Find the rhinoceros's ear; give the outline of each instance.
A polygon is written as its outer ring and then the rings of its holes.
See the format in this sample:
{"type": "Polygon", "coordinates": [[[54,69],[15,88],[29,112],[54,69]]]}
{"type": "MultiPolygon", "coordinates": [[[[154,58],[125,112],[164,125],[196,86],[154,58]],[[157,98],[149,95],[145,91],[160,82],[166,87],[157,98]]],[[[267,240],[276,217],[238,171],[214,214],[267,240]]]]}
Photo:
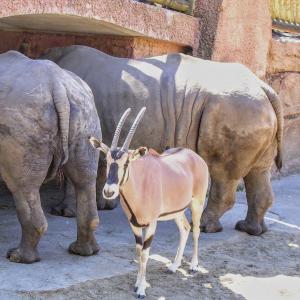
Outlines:
{"type": "Polygon", "coordinates": [[[101,141],[96,138],[92,137],[90,137],[89,140],[92,146],[97,149],[105,153],[106,154],[108,153],[109,149],[109,147],[101,141]]]}

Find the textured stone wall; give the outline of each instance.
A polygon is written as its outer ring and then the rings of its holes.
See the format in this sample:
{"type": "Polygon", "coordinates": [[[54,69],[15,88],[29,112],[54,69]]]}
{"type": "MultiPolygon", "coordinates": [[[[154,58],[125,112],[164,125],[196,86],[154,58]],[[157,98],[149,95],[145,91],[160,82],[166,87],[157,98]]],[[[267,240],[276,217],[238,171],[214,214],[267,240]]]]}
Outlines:
{"type": "Polygon", "coordinates": [[[247,66],[260,77],[263,78],[266,74],[269,43],[271,36],[271,20],[268,1],[246,0],[248,1],[224,0],[218,0],[214,1],[206,0],[197,0],[196,3],[195,15],[199,17],[201,26],[200,32],[201,32],[198,55],[201,57],[218,61],[239,62],[247,66]]]}
{"type": "Polygon", "coordinates": [[[196,52],[196,55],[202,58],[207,59],[211,59],[214,50],[215,40],[218,24],[222,0],[217,0],[213,1],[209,0],[199,0],[195,2],[195,8],[194,13],[195,17],[199,18],[200,34],[199,48],[196,52]]]}
{"type": "Polygon", "coordinates": [[[282,37],[274,36],[271,40],[269,49],[268,66],[268,73],[271,74],[283,72],[300,72],[300,39],[294,39],[286,37],[282,37]]]}
{"type": "Polygon", "coordinates": [[[53,30],[61,32],[66,32],[67,27],[72,32],[80,32],[91,33],[97,30],[101,30],[105,27],[112,29],[121,35],[144,36],[151,38],[189,46],[196,49],[198,45],[199,31],[198,20],[188,15],[137,2],[133,0],[12,0],[0,0],[0,18],[7,18],[3,25],[8,24],[10,27],[16,24],[18,28],[40,29],[40,31],[49,31],[53,30]],[[48,29],[46,21],[52,16],[59,18],[59,24],[55,27],[56,24],[48,23],[48,29]],[[24,21],[24,17],[32,15],[36,17],[43,16],[33,24],[30,20],[24,21]],[[73,24],[74,20],[81,23],[79,27],[73,24]],[[18,26],[23,19],[22,27],[18,26]],[[14,20],[8,19],[14,16],[14,20]],[[20,18],[18,23],[17,15],[20,18]]]}
{"type": "Polygon", "coordinates": [[[268,81],[278,94],[283,104],[284,110],[285,125],[284,130],[284,167],[283,172],[288,173],[300,170],[300,40],[293,39],[282,37],[274,37],[270,43],[270,47],[268,65],[268,81]]]}
{"type": "Polygon", "coordinates": [[[104,52],[115,56],[124,57],[132,57],[137,58],[164,54],[169,53],[183,52],[184,53],[189,51],[190,47],[182,46],[177,44],[164,41],[160,41],[144,37],[131,37],[111,35],[82,35],[60,34],[22,32],[0,31],[0,54],[9,50],[16,50],[21,52],[32,58],[37,58],[47,49],[53,47],[62,47],[76,44],[79,45],[85,45],[96,48],[104,52]]]}

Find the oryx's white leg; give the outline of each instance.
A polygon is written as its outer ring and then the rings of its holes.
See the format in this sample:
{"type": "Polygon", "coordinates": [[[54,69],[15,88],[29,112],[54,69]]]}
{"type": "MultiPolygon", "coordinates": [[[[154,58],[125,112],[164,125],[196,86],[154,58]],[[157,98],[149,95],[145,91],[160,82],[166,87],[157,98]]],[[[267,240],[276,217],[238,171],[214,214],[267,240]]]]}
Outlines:
{"type": "Polygon", "coordinates": [[[136,292],[140,281],[140,275],[141,257],[143,245],[143,231],[141,227],[137,227],[133,225],[130,222],[130,225],[135,237],[136,247],[136,255],[137,261],[139,265],[139,269],[135,285],[134,291],[136,292]]]}
{"type": "Polygon", "coordinates": [[[200,221],[203,210],[205,199],[205,194],[204,197],[200,198],[193,198],[191,205],[192,220],[193,228],[193,254],[190,266],[190,270],[192,271],[196,271],[198,267],[198,244],[200,233],[200,221]]]}
{"type": "Polygon", "coordinates": [[[179,245],[175,259],[173,264],[168,267],[169,271],[174,272],[174,274],[180,265],[181,267],[181,265],[183,254],[186,244],[191,227],[186,217],[184,211],[183,213],[175,218],[175,221],[178,227],[180,235],[180,240],[179,245]]]}
{"type": "Polygon", "coordinates": [[[148,286],[147,282],[146,281],[146,268],[150,250],[151,243],[155,233],[156,229],[157,222],[152,222],[149,226],[145,228],[145,233],[142,251],[141,252],[140,266],[139,270],[140,276],[140,280],[139,280],[136,293],[137,293],[138,298],[144,298],[146,294],[145,295],[145,290],[148,286]]]}

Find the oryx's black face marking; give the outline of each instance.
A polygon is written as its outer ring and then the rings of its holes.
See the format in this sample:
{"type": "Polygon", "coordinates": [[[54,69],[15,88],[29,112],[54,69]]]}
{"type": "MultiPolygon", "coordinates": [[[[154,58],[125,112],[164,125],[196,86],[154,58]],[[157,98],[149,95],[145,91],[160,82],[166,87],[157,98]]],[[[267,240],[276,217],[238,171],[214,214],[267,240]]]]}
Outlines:
{"type": "Polygon", "coordinates": [[[111,153],[111,157],[113,160],[117,160],[120,159],[125,152],[119,149],[115,149],[117,150],[113,150],[109,153],[111,153]]]}
{"type": "Polygon", "coordinates": [[[103,189],[103,194],[104,198],[109,199],[107,200],[114,199],[119,195],[119,188],[124,182],[125,177],[127,173],[128,159],[129,155],[128,152],[122,151],[121,149],[117,149],[108,152],[106,157],[107,163],[107,178],[106,183],[103,189]]]}
{"type": "Polygon", "coordinates": [[[109,169],[106,183],[109,185],[114,184],[118,184],[118,170],[119,168],[117,163],[113,162],[112,164],[111,162],[109,169]]]}

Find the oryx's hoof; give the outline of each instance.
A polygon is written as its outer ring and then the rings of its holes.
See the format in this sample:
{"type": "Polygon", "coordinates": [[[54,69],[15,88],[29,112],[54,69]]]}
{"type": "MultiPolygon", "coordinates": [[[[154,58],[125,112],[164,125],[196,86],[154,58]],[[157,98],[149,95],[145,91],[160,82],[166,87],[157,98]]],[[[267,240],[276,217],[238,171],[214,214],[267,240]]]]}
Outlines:
{"type": "Polygon", "coordinates": [[[136,297],[139,299],[144,299],[146,295],[145,291],[146,289],[146,288],[150,287],[150,284],[144,280],[142,280],[142,281],[138,283],[139,284],[135,287],[136,293],[136,297]]]}
{"type": "Polygon", "coordinates": [[[197,263],[197,265],[192,265],[192,263],[189,269],[189,272],[194,273],[195,273],[199,271],[199,267],[197,263]]]}
{"type": "Polygon", "coordinates": [[[173,263],[173,265],[172,263],[169,267],[168,265],[167,273],[172,274],[176,273],[177,270],[180,266],[177,265],[173,263]]]}
{"type": "Polygon", "coordinates": [[[139,299],[144,299],[146,296],[145,290],[144,286],[143,288],[139,288],[138,286],[136,293],[136,297],[139,299]]]}
{"type": "Polygon", "coordinates": [[[194,257],[193,257],[190,264],[189,271],[192,273],[198,272],[199,270],[198,259],[194,257]]]}

